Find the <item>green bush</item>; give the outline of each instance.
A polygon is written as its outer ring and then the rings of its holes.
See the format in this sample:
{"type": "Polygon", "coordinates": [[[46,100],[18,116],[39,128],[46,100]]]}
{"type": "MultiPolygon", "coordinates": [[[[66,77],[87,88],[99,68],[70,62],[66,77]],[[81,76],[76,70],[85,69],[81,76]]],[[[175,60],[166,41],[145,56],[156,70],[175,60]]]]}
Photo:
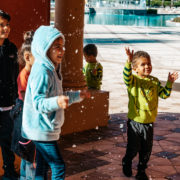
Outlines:
{"type": "MultiPolygon", "coordinates": [[[[165,4],[162,4],[162,0],[151,0],[150,2],[150,6],[152,7],[156,7],[165,6],[163,7],[169,6],[170,8],[171,4],[171,0],[165,0],[164,3],[165,4]]],[[[180,0],[178,0],[178,1],[173,3],[174,5],[172,6],[179,7],[180,5],[180,0]]],[[[146,1],[148,4],[148,0],[146,1]]]]}
{"type": "Polygon", "coordinates": [[[170,7],[171,5],[171,1],[164,1],[164,5],[165,7],[168,6],[170,7]]]}
{"type": "Polygon", "coordinates": [[[176,2],[174,2],[174,6],[176,7],[180,7],[180,1],[176,2]]]}
{"type": "Polygon", "coordinates": [[[162,5],[162,1],[158,0],[153,0],[150,2],[150,6],[153,7],[160,7],[162,5]]]}
{"type": "Polygon", "coordinates": [[[173,19],[173,22],[179,22],[180,24],[180,17],[177,17],[173,19]]]}

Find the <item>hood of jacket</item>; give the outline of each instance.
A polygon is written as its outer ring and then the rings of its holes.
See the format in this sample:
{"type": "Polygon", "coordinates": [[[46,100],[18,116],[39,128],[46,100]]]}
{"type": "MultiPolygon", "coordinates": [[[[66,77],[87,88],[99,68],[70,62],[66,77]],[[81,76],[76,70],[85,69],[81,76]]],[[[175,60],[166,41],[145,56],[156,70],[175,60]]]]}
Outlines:
{"type": "Polygon", "coordinates": [[[64,36],[57,28],[50,26],[40,26],[35,32],[35,34],[34,34],[31,48],[33,56],[35,57],[35,64],[36,62],[39,63],[44,64],[50,68],[50,69],[54,69],[55,68],[52,62],[47,55],[47,52],[53,43],[57,38],[62,37],[65,42],[64,36]]]}

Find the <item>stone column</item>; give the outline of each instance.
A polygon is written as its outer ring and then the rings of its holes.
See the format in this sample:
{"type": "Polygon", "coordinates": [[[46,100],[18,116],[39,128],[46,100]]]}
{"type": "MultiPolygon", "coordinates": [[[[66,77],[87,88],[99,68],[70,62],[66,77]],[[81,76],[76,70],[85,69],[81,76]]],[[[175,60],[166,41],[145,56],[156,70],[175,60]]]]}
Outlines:
{"type": "MultiPolygon", "coordinates": [[[[71,89],[75,90],[79,89],[83,89],[86,85],[82,71],[83,63],[83,39],[84,17],[84,0],[55,0],[55,25],[65,36],[66,41],[65,46],[66,50],[64,59],[62,63],[63,87],[66,90],[71,89]]],[[[79,103],[74,104],[69,107],[65,110],[65,120],[64,124],[62,128],[62,134],[67,134],[75,132],[78,132],[94,128],[97,126],[106,126],[108,122],[109,117],[108,113],[109,101],[108,102],[109,96],[109,92],[103,91],[91,91],[92,99],[86,99],[79,103]]]]}
{"type": "Polygon", "coordinates": [[[84,16],[84,0],[56,0],[55,3],[55,27],[57,28],[64,34],[66,42],[65,43],[65,47],[66,49],[63,62],[62,63],[63,84],[63,88],[66,89],[81,89],[85,87],[86,85],[82,71],[83,63],[83,38],[84,16]]]}

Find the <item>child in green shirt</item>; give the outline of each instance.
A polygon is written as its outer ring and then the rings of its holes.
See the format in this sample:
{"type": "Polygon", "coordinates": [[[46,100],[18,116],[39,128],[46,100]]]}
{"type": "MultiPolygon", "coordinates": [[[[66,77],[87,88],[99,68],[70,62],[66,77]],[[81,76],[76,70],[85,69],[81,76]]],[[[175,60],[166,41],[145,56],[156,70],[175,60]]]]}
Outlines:
{"type": "Polygon", "coordinates": [[[103,68],[101,64],[96,60],[97,54],[97,47],[93,44],[87,44],[83,49],[84,56],[87,63],[86,64],[84,68],[83,67],[83,72],[85,76],[86,81],[88,88],[89,89],[93,89],[100,90],[101,88],[103,72],[103,68]]]}
{"type": "Polygon", "coordinates": [[[123,173],[128,177],[132,176],[132,166],[131,168],[133,158],[139,153],[138,171],[136,175],[136,180],[148,180],[148,176],[146,175],[145,170],[151,154],[153,142],[153,123],[157,115],[158,103],[158,97],[165,99],[169,97],[171,92],[173,82],[178,78],[178,72],[169,73],[168,79],[165,87],[161,86],[160,82],[157,78],[150,75],[152,68],[151,59],[148,53],[143,51],[138,51],[135,53],[128,48],[125,48],[128,59],[125,66],[123,71],[123,75],[124,81],[127,87],[128,95],[129,99],[128,110],[127,135],[127,146],[126,153],[122,161],[123,169],[123,173]],[[136,73],[136,75],[132,74],[132,68],[136,73]]]}

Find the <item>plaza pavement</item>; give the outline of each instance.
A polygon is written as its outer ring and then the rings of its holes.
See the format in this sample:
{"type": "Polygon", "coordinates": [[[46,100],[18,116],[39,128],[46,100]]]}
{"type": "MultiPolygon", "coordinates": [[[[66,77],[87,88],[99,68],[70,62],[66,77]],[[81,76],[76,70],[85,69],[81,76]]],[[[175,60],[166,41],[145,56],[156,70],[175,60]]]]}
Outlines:
{"type": "MultiPolygon", "coordinates": [[[[157,76],[161,81],[163,85],[167,79],[168,71],[180,71],[180,28],[176,27],[146,27],[91,25],[85,25],[84,36],[84,43],[95,43],[98,48],[98,59],[102,64],[104,68],[104,72],[102,89],[110,92],[109,107],[110,120],[107,127],[98,127],[88,131],[62,136],[60,140],[60,146],[66,165],[66,180],[133,180],[136,173],[136,168],[138,161],[137,156],[133,162],[133,177],[127,178],[123,176],[121,161],[126,149],[126,120],[128,99],[125,84],[124,86],[122,73],[126,58],[124,47],[128,46],[136,51],[141,50],[147,51],[151,55],[153,68],[152,75],[157,76]]],[[[159,101],[159,113],[155,124],[154,143],[152,153],[147,171],[150,180],[180,180],[180,111],[180,78],[174,85],[172,94],[169,99],[159,101]]]]}
{"type": "MultiPolygon", "coordinates": [[[[122,172],[121,160],[125,152],[126,142],[126,120],[128,99],[125,84],[124,86],[122,72],[126,57],[124,47],[128,46],[136,51],[141,50],[147,51],[151,55],[153,68],[152,75],[157,76],[161,81],[163,85],[166,82],[169,71],[180,71],[180,28],[174,27],[147,27],[92,25],[85,24],[84,43],[95,43],[98,48],[98,59],[102,64],[104,68],[104,72],[102,89],[110,92],[109,107],[110,120],[107,127],[98,127],[92,130],[65,136],[61,138],[60,145],[63,149],[62,153],[67,165],[67,180],[123,180],[134,179],[136,172],[136,166],[138,162],[137,156],[133,163],[133,178],[125,178],[122,172]]],[[[173,180],[180,180],[180,111],[180,78],[174,85],[172,94],[169,99],[159,101],[159,114],[155,123],[154,144],[152,153],[147,171],[149,179],[158,180],[162,180],[166,179],[173,180]]]]}

